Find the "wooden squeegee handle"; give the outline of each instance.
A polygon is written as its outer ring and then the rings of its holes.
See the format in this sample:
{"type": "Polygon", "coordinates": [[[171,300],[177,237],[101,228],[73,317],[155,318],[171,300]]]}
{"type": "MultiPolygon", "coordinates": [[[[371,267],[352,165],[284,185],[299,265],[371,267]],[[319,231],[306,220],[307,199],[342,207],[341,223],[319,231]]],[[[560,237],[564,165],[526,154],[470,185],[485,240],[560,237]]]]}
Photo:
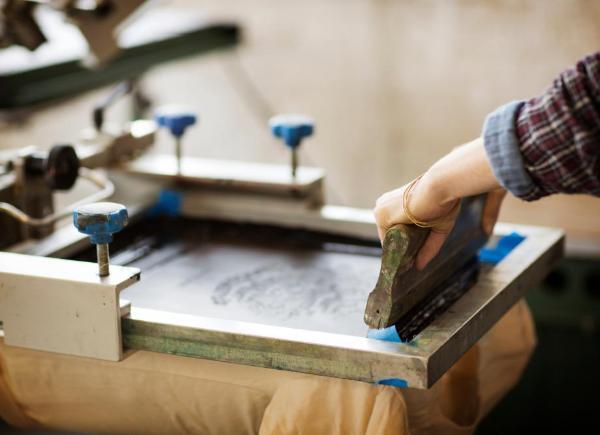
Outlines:
{"type": "Polygon", "coordinates": [[[392,306],[392,296],[391,291],[397,275],[405,272],[412,268],[417,254],[423,245],[431,229],[411,225],[397,224],[388,229],[384,238],[380,274],[374,290],[368,298],[364,319],[366,324],[373,328],[381,328],[389,317],[392,306]]]}
{"type": "Polygon", "coordinates": [[[394,273],[400,272],[404,269],[407,270],[412,267],[418,253],[430,232],[430,228],[424,228],[413,225],[398,224],[393,226],[387,231],[384,239],[382,261],[382,265],[387,264],[394,267],[394,273]]]}

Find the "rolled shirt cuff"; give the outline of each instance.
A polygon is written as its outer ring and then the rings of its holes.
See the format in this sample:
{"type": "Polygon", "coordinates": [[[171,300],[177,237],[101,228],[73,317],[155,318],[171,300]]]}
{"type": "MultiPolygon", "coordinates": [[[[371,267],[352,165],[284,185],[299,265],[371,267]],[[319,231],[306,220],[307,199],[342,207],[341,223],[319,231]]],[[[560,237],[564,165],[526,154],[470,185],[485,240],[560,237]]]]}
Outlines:
{"type": "Polygon", "coordinates": [[[516,119],[520,110],[525,103],[524,101],[513,101],[498,108],[488,115],[484,123],[482,134],[485,150],[495,176],[501,185],[514,195],[520,197],[526,197],[535,186],[524,166],[516,130],[516,119]]]}

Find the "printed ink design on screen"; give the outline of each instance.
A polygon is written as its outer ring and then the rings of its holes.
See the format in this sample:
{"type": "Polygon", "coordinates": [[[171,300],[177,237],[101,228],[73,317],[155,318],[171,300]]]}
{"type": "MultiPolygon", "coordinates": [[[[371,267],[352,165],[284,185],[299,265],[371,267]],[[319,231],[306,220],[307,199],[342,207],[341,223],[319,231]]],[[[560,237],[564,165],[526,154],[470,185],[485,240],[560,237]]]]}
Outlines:
{"type": "Polygon", "coordinates": [[[373,269],[350,263],[330,260],[320,264],[294,264],[279,262],[271,262],[260,266],[249,271],[231,276],[217,284],[211,297],[214,304],[224,306],[232,304],[239,304],[254,312],[285,319],[326,314],[333,314],[341,316],[348,315],[364,308],[365,289],[369,289],[373,281],[373,269]]]}

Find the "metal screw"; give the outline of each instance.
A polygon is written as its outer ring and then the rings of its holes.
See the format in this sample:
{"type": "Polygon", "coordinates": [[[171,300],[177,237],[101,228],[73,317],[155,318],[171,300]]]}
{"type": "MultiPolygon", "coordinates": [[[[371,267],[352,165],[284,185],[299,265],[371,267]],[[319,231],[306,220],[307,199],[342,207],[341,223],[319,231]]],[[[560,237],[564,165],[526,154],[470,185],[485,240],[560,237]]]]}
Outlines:
{"type": "Polygon", "coordinates": [[[97,258],[99,269],[99,276],[103,277],[109,275],[109,249],[108,244],[96,244],[97,250],[97,258]]]}

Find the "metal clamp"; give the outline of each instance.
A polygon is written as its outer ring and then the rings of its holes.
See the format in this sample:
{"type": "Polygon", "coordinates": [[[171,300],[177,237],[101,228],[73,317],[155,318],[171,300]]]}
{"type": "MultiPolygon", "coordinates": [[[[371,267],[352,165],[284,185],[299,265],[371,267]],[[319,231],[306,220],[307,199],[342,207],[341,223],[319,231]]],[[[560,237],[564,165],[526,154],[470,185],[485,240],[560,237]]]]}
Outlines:
{"type": "Polygon", "coordinates": [[[61,219],[71,215],[77,206],[84,204],[100,201],[109,197],[114,193],[114,185],[109,179],[99,172],[86,168],[81,167],[79,170],[79,176],[91,182],[100,188],[101,190],[74,203],[62,210],[51,214],[42,218],[36,218],[31,216],[9,203],[5,202],[0,202],[0,212],[3,212],[13,217],[24,224],[32,226],[41,226],[54,223],[61,219]]]}
{"type": "Polygon", "coordinates": [[[33,349],[114,361],[122,360],[121,317],[129,312],[130,305],[120,302],[120,292],[140,279],[140,272],[137,268],[114,266],[110,276],[99,277],[94,263],[0,252],[0,315],[6,344],[33,349]]]}

